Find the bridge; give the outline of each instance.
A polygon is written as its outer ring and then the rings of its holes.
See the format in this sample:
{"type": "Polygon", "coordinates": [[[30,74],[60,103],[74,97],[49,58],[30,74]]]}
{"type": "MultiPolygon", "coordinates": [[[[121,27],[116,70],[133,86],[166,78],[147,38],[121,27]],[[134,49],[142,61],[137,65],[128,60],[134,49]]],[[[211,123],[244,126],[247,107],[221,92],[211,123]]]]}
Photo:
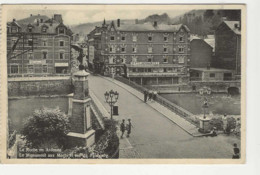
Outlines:
{"type": "Polygon", "coordinates": [[[120,158],[231,158],[233,153],[232,150],[232,146],[234,139],[231,143],[228,136],[222,135],[215,137],[194,137],[198,129],[192,124],[167,108],[156,102],[143,103],[143,94],[139,91],[121,82],[111,78],[91,75],[89,77],[89,86],[96,98],[107,112],[111,111],[109,105],[105,102],[104,95],[105,92],[112,89],[119,92],[119,98],[117,104],[119,108],[119,116],[114,116],[114,119],[119,121],[130,118],[134,127],[132,130],[131,137],[120,139],[120,158]]]}

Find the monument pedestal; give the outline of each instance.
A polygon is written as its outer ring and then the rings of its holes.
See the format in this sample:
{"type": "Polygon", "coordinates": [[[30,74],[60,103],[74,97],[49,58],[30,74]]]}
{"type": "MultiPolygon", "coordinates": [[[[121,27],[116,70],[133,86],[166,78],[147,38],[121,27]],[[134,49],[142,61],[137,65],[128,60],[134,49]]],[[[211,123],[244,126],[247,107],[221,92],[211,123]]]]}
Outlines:
{"type": "Polygon", "coordinates": [[[74,74],[75,79],[74,86],[74,92],[73,97],[70,101],[70,106],[72,103],[70,121],[71,126],[70,131],[68,135],[70,139],[70,145],[75,146],[89,147],[95,143],[95,132],[92,128],[91,121],[91,111],[90,113],[91,108],[90,107],[91,99],[89,95],[88,83],[87,76],[90,74],[84,71],[86,70],[82,70],[77,72],[74,74]]]}
{"type": "Polygon", "coordinates": [[[202,117],[201,119],[200,117],[200,123],[199,132],[205,133],[209,133],[210,131],[210,124],[209,123],[210,119],[202,117]]]}
{"type": "Polygon", "coordinates": [[[70,140],[72,144],[72,146],[81,146],[86,147],[84,146],[88,147],[92,146],[95,142],[95,130],[91,129],[89,130],[84,134],[77,133],[73,132],[70,132],[67,134],[70,138],[70,140]]]}

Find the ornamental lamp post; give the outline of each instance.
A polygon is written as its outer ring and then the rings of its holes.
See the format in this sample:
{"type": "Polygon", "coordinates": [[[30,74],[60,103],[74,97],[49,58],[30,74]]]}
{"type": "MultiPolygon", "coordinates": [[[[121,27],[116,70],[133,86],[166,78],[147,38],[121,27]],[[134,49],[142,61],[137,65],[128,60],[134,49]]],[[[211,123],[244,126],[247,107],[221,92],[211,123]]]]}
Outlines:
{"type": "Polygon", "coordinates": [[[206,108],[207,110],[209,106],[208,105],[208,101],[206,97],[204,99],[204,104],[202,105],[204,114],[203,118],[205,119],[206,118],[206,114],[205,116],[206,112],[206,108]]]}
{"type": "Polygon", "coordinates": [[[106,91],[104,95],[105,96],[106,104],[107,102],[110,106],[111,110],[111,119],[113,119],[113,109],[114,105],[117,101],[119,97],[119,93],[117,91],[109,90],[111,91],[106,91]]]}

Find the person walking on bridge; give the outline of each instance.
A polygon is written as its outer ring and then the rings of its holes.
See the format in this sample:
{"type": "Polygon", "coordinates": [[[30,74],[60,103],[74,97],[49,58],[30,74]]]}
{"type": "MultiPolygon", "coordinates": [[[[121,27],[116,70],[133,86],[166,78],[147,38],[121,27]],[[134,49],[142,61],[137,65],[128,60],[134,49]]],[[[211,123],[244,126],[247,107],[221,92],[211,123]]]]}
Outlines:
{"type": "Polygon", "coordinates": [[[121,133],[121,137],[122,139],[125,131],[125,119],[123,119],[121,124],[120,125],[120,130],[122,134],[121,133]]]}
{"type": "Polygon", "coordinates": [[[132,122],[131,124],[131,119],[128,119],[128,124],[126,126],[127,133],[127,137],[130,137],[131,130],[133,127],[132,122]]]}
{"type": "Polygon", "coordinates": [[[145,104],[147,101],[147,97],[148,93],[147,90],[144,90],[144,100],[145,104]]]}

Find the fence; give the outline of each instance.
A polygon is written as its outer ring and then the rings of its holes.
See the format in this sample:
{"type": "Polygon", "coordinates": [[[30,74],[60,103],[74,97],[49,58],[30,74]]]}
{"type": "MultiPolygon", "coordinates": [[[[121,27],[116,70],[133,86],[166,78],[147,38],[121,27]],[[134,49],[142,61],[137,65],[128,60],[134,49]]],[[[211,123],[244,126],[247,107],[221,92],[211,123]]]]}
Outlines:
{"type": "MultiPolygon", "coordinates": [[[[168,108],[174,112],[182,117],[186,118],[188,121],[187,117],[195,115],[190,112],[177,105],[170,101],[166,99],[159,95],[157,95],[157,97],[156,101],[164,106],[168,108]]],[[[146,88],[131,81],[125,78],[121,77],[115,77],[115,79],[122,82],[126,84],[143,93],[146,89],[147,92],[149,89],[146,88]]]]}

